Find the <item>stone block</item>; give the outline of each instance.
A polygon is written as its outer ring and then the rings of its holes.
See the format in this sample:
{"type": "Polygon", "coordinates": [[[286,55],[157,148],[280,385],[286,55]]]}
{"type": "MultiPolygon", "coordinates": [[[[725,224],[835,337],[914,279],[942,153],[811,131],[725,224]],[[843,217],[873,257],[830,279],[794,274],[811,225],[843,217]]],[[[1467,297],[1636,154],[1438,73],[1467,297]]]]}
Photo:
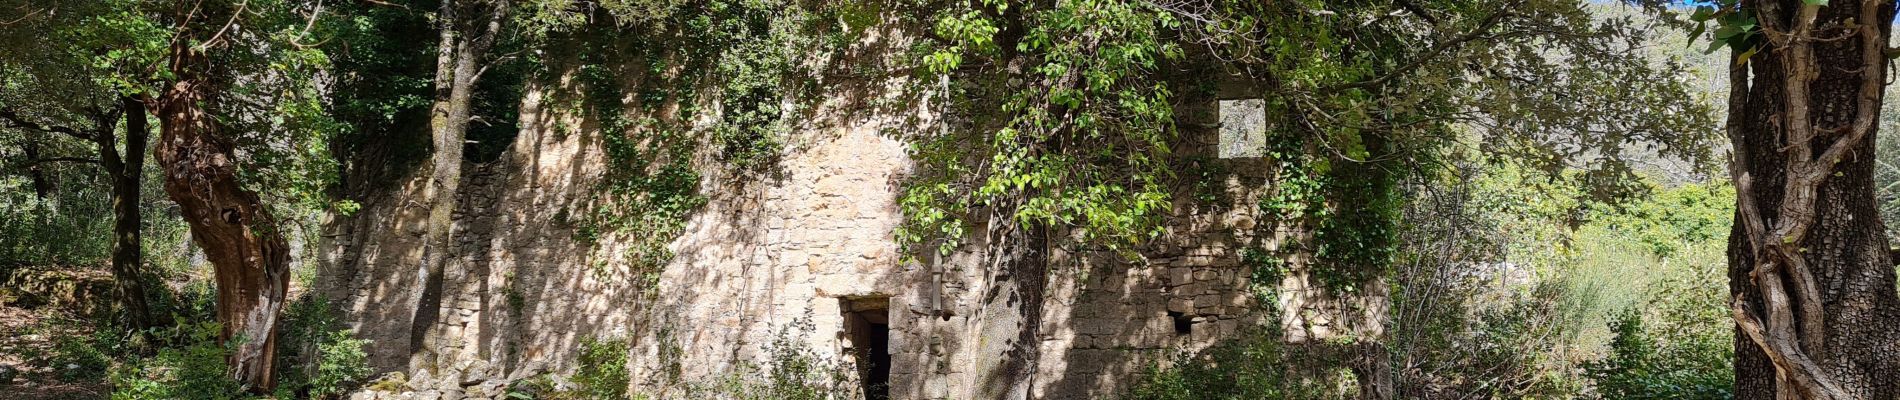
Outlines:
{"type": "Polygon", "coordinates": [[[1199,308],[1216,307],[1222,306],[1223,302],[1220,295],[1214,294],[1204,294],[1194,298],[1194,302],[1199,308]]]}
{"type": "Polygon", "coordinates": [[[1216,333],[1222,337],[1230,337],[1234,335],[1239,331],[1240,321],[1228,319],[1215,322],[1216,333]]]}
{"type": "Polygon", "coordinates": [[[1176,297],[1169,299],[1167,311],[1181,313],[1185,313],[1193,311],[1195,307],[1195,301],[1193,298],[1185,297],[1176,297]]]}
{"type": "Polygon", "coordinates": [[[1124,326],[1122,321],[1106,318],[1092,318],[1077,321],[1074,325],[1074,333],[1085,335],[1113,335],[1120,334],[1124,326]]]}
{"type": "Polygon", "coordinates": [[[1170,286],[1179,286],[1188,284],[1193,281],[1192,277],[1193,269],[1185,267],[1175,267],[1169,269],[1169,273],[1168,277],[1170,286]]]}
{"type": "Polygon", "coordinates": [[[936,399],[941,398],[947,398],[951,396],[951,383],[949,379],[925,379],[923,394],[926,398],[936,399]]]}

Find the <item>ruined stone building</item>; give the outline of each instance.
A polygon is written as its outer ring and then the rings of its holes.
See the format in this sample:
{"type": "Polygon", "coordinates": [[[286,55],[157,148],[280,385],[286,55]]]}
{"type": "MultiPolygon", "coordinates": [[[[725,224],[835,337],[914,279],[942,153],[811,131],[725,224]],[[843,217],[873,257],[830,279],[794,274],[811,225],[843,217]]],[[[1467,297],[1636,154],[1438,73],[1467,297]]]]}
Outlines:
{"type": "MultiPolygon", "coordinates": [[[[956,254],[907,262],[892,233],[903,220],[896,202],[911,166],[902,129],[934,129],[928,100],[900,111],[855,111],[843,100],[820,104],[788,134],[774,173],[762,176],[705,174],[700,187],[709,200],[690,215],[683,232],[666,244],[672,255],[658,270],[636,270],[626,250],[647,232],[620,232],[584,240],[569,216],[582,211],[606,169],[602,132],[554,99],[570,82],[532,85],[521,105],[521,131],[494,161],[467,167],[455,223],[456,257],[439,282],[419,282],[417,263],[427,215],[426,167],[393,170],[391,179],[355,194],[363,210],[328,224],[316,291],[332,298],[361,337],[369,339],[372,365],[382,371],[404,371],[413,387],[490,397],[503,382],[574,370],[583,342],[625,340],[634,391],[678,399],[691,385],[768,367],[772,352],[793,348],[862,368],[860,379],[886,389],[890,399],[977,399],[1005,397],[996,379],[1024,321],[1001,311],[1018,309],[1015,296],[996,296],[1000,277],[983,256],[981,235],[956,254]],[[417,304],[440,305],[420,313],[417,304]]],[[[1270,248],[1294,236],[1267,226],[1255,205],[1269,178],[1266,163],[1238,149],[1237,143],[1260,140],[1262,107],[1242,92],[1185,96],[1179,110],[1182,139],[1173,151],[1182,163],[1203,163],[1210,172],[1203,187],[1180,187],[1214,196],[1179,196],[1165,235],[1129,257],[1080,246],[1051,245],[1035,346],[1040,350],[1030,398],[1105,398],[1120,392],[1145,368],[1177,355],[1201,350],[1266,324],[1288,325],[1290,339],[1377,327],[1329,321],[1326,302],[1310,300],[1300,273],[1264,284],[1279,291],[1274,308],[1260,305],[1260,279],[1243,259],[1249,248],[1270,248]]],[[[1378,315],[1377,307],[1353,307],[1364,315],[1378,315]]]]}

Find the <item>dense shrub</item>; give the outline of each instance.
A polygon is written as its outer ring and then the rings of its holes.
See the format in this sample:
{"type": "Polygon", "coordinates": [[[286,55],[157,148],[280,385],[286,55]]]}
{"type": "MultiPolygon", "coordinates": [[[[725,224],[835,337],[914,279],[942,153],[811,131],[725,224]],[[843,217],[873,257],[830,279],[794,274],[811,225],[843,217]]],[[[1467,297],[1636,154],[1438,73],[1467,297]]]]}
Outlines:
{"type": "Polygon", "coordinates": [[[181,400],[221,400],[245,398],[243,385],[232,377],[225,360],[232,349],[218,340],[219,324],[206,322],[178,326],[166,334],[185,344],[178,347],[161,348],[153,357],[133,360],[115,367],[111,372],[113,391],[111,398],[117,400],[176,399],[181,400]]]}
{"type": "Polygon", "coordinates": [[[1280,342],[1278,335],[1254,334],[1209,349],[1199,354],[1178,355],[1172,362],[1152,365],[1143,374],[1141,379],[1124,398],[1131,400],[1274,399],[1315,399],[1354,398],[1348,390],[1341,390],[1338,379],[1354,379],[1342,367],[1306,374],[1296,373],[1292,363],[1345,365],[1344,360],[1296,350],[1280,342]]]}
{"type": "MultiPolygon", "coordinates": [[[[252,398],[242,383],[234,379],[226,361],[235,344],[219,341],[219,324],[212,322],[191,322],[153,332],[153,339],[164,346],[146,356],[126,349],[107,355],[113,400],[175,399],[180,400],[215,400],[252,398]]],[[[363,347],[367,341],[354,338],[349,330],[342,328],[326,302],[317,298],[305,298],[288,305],[276,345],[278,384],[274,397],[282,399],[333,399],[358,385],[370,372],[363,347]]],[[[197,310],[205,300],[193,294],[201,292],[187,288],[177,309],[188,311],[197,310]]],[[[184,320],[211,321],[209,316],[179,317],[184,320]]],[[[95,339],[92,344],[110,343],[95,339]]]]}
{"type": "Polygon", "coordinates": [[[1621,246],[1605,246],[1605,252],[1621,253],[1623,259],[1606,263],[1625,265],[1621,267],[1604,267],[1605,274],[1627,282],[1626,300],[1603,324],[1609,326],[1607,354],[1584,364],[1599,396],[1610,399],[1730,399],[1733,385],[1733,325],[1728,314],[1726,240],[1735,197],[1732,188],[1712,185],[1685,185],[1656,191],[1648,200],[1631,204],[1616,212],[1602,211],[1593,226],[1586,227],[1583,237],[1591,240],[1621,242],[1621,246]],[[1638,275],[1650,277],[1643,280],[1626,279],[1638,275]]]}
{"type": "Polygon", "coordinates": [[[741,400],[817,400],[862,398],[863,394],[853,365],[845,360],[825,356],[810,348],[803,339],[813,336],[814,327],[807,316],[796,320],[776,335],[773,341],[765,347],[766,356],[765,363],[740,362],[728,373],[709,382],[690,382],[687,398],[723,398],[741,400]]]}
{"type": "Polygon", "coordinates": [[[333,313],[328,301],[320,297],[303,297],[286,308],[277,346],[279,386],[276,391],[279,398],[322,399],[336,397],[361,384],[372,372],[367,364],[367,355],[363,348],[369,341],[355,338],[333,313]]]}
{"type": "Polygon", "coordinates": [[[579,359],[579,367],[572,379],[578,388],[568,396],[556,398],[582,400],[610,400],[627,399],[631,376],[628,367],[629,347],[625,340],[607,340],[591,339],[584,341],[579,359]]]}
{"type": "Polygon", "coordinates": [[[1615,335],[1610,345],[1610,355],[1604,359],[1586,364],[1585,368],[1595,383],[1598,394],[1607,399],[1732,399],[1734,377],[1730,365],[1732,357],[1730,344],[1695,338],[1670,338],[1645,329],[1643,316],[1632,308],[1622,313],[1611,325],[1615,335]]]}

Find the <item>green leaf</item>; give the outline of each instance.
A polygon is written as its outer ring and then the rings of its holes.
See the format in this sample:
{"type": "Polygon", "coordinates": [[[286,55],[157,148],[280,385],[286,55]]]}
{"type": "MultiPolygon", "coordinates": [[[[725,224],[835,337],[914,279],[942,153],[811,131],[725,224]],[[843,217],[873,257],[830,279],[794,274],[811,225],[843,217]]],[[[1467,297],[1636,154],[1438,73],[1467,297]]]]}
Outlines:
{"type": "Polygon", "coordinates": [[[1737,66],[1745,64],[1752,55],[1756,54],[1761,48],[1761,46],[1757,45],[1742,53],[1736,56],[1735,65],[1737,66]]]}
{"type": "Polygon", "coordinates": [[[1803,0],[1803,3],[1808,4],[1806,5],[1824,6],[1828,4],[1828,0],[1803,0]]]}
{"type": "Polygon", "coordinates": [[[1705,54],[1711,54],[1718,50],[1727,44],[1727,42],[1722,40],[1712,40],[1707,48],[1702,52],[1705,54]]]}
{"type": "Polygon", "coordinates": [[[1696,8],[1690,17],[1691,20],[1699,22],[1711,19],[1716,14],[1716,9],[1711,6],[1701,6],[1696,8]]]}

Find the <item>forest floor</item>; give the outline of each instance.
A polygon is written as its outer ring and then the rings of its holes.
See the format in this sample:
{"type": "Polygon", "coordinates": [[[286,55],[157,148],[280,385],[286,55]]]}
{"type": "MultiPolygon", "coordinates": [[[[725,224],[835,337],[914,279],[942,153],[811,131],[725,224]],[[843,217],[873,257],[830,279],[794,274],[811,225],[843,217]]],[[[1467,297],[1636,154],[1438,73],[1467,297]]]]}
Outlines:
{"type": "MultiPolygon", "coordinates": [[[[77,379],[70,382],[62,379],[56,365],[51,365],[44,356],[55,352],[57,344],[54,338],[44,332],[49,318],[46,310],[22,308],[0,304],[0,397],[18,400],[74,400],[106,398],[110,388],[103,379],[77,379]]],[[[60,335],[91,335],[90,328],[82,324],[61,324],[60,335]]],[[[88,376],[102,376],[104,371],[86,371],[88,376]]],[[[65,366],[69,368],[84,368],[74,364],[65,366]]]]}

